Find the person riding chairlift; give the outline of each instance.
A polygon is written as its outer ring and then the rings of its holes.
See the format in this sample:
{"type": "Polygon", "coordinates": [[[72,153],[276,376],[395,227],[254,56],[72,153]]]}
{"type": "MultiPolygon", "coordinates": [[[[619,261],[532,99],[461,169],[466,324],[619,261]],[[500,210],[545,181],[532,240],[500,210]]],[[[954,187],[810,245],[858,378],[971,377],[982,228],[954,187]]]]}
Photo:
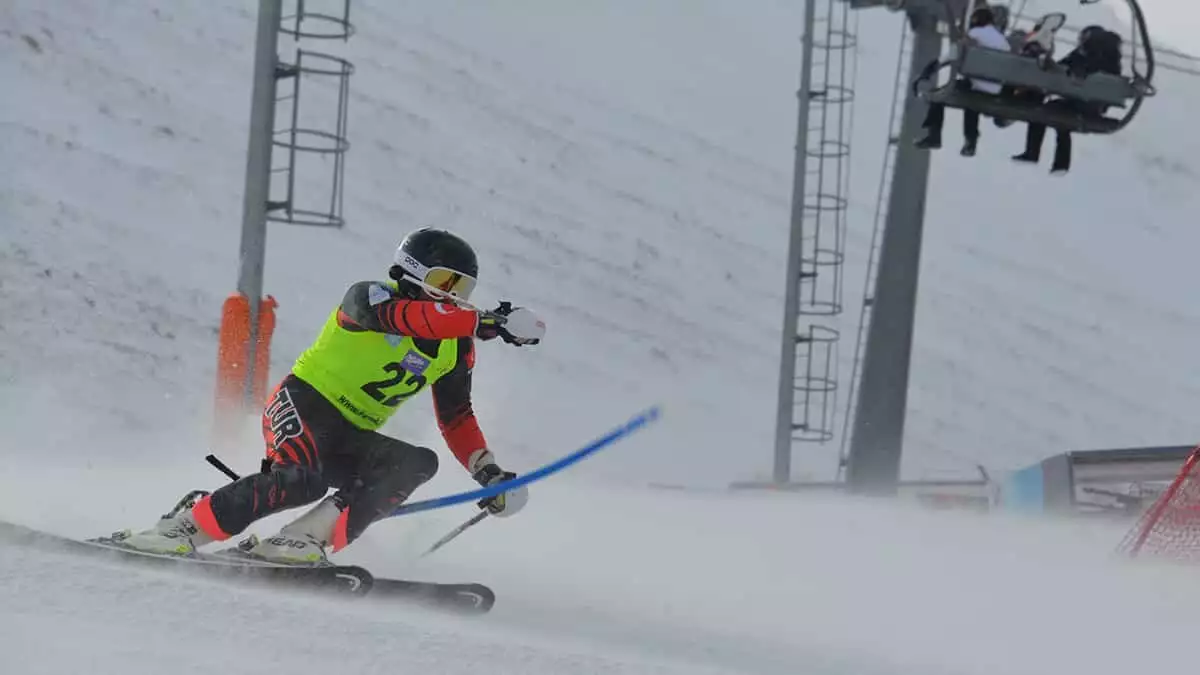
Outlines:
{"type": "MultiPolygon", "coordinates": [[[[1039,20],[1030,31],[1015,30],[1008,34],[1008,38],[1013,52],[1025,57],[1044,60],[1052,59],[1056,48],[1055,36],[1065,20],[1065,15],[1058,13],[1051,13],[1039,20]]],[[[1044,102],[1046,95],[1040,90],[1023,88],[1005,84],[1000,96],[1039,105],[1044,102]]],[[[1015,121],[1007,118],[997,117],[993,119],[997,127],[1006,128],[1015,121]]]]}
{"type": "MultiPolygon", "coordinates": [[[[1077,47],[1058,62],[1072,77],[1083,78],[1098,72],[1121,75],[1121,36],[1096,25],[1092,25],[1082,30],[1079,35],[1077,47]]],[[[1047,129],[1046,124],[1027,123],[1027,131],[1024,151],[1012,157],[1014,161],[1036,164],[1040,158],[1040,152],[1047,129]]],[[[1069,129],[1056,128],[1056,146],[1051,169],[1051,175],[1063,175],[1070,170],[1072,152],[1072,138],[1069,129]]],[[[1109,106],[1102,104],[1063,98],[1055,98],[1043,104],[1047,109],[1088,116],[1102,116],[1109,106]]]]}
{"type": "MultiPolygon", "coordinates": [[[[1001,30],[997,27],[995,14],[989,7],[983,6],[973,10],[969,20],[968,39],[976,46],[1003,51],[1011,51],[1010,43],[1001,30]]],[[[914,144],[918,149],[939,149],[942,144],[942,129],[945,118],[945,105],[931,102],[922,126],[926,131],[925,136],[917,140],[914,144]]],[[[966,157],[975,156],[979,134],[980,112],[964,108],[963,115],[964,145],[960,153],[966,157]]],[[[995,95],[1000,94],[1002,89],[1002,83],[978,79],[959,79],[952,85],[961,90],[972,90],[995,95]]]]}

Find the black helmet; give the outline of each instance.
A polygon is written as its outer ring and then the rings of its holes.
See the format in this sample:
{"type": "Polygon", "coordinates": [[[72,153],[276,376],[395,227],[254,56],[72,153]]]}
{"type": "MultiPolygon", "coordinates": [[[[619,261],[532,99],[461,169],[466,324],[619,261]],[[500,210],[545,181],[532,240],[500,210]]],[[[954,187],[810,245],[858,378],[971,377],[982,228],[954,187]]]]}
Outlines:
{"type": "Polygon", "coordinates": [[[389,270],[389,276],[400,284],[401,290],[411,297],[418,297],[423,290],[432,295],[437,295],[437,291],[463,299],[468,299],[478,277],[478,263],[476,255],[471,246],[459,236],[445,230],[425,227],[412,232],[405,237],[396,249],[393,264],[389,270]]]}
{"type": "Polygon", "coordinates": [[[994,4],[989,6],[993,14],[993,18],[992,25],[1002,32],[1006,32],[1010,22],[1010,10],[1007,6],[999,4],[994,4]]]}
{"type": "Polygon", "coordinates": [[[986,5],[982,5],[976,7],[972,12],[969,19],[969,27],[973,28],[978,27],[997,24],[995,14],[991,8],[986,5]]]}

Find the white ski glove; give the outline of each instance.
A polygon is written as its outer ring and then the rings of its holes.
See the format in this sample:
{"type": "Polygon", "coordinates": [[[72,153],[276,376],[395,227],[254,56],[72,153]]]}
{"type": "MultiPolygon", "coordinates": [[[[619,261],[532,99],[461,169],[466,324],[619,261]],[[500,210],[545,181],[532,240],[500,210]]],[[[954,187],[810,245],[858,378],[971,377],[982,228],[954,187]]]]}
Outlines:
{"type": "MultiPolygon", "coordinates": [[[[523,485],[512,490],[479,500],[478,506],[489,510],[492,515],[499,517],[508,517],[520,511],[528,501],[528,487],[523,485]]],[[[489,487],[496,484],[511,480],[518,475],[514,473],[502,470],[497,464],[491,462],[485,464],[473,474],[473,478],[484,487],[489,487]]]]}
{"type": "Polygon", "coordinates": [[[496,309],[481,314],[479,326],[476,335],[485,341],[500,336],[506,343],[520,346],[537,344],[545,337],[546,323],[531,310],[521,307],[513,307],[509,301],[502,301],[496,309]]]}
{"type": "Polygon", "coordinates": [[[514,309],[507,315],[505,323],[501,326],[500,335],[507,343],[518,345],[536,345],[544,338],[546,329],[545,323],[533,311],[526,308],[519,307],[514,309]]]}

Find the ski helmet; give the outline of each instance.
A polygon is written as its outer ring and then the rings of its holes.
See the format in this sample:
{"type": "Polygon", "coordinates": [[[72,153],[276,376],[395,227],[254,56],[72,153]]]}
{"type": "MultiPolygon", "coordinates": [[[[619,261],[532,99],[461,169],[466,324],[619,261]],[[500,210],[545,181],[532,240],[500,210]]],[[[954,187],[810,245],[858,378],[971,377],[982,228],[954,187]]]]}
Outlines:
{"type": "Polygon", "coordinates": [[[411,232],[404,238],[396,249],[389,276],[400,284],[402,292],[413,298],[421,297],[422,293],[435,297],[445,295],[467,300],[476,284],[478,275],[478,262],[474,250],[464,239],[446,230],[425,227],[411,232]]]}
{"type": "Polygon", "coordinates": [[[969,17],[969,27],[973,28],[996,24],[996,19],[995,14],[991,7],[986,5],[980,5],[975,7],[969,17]]]}

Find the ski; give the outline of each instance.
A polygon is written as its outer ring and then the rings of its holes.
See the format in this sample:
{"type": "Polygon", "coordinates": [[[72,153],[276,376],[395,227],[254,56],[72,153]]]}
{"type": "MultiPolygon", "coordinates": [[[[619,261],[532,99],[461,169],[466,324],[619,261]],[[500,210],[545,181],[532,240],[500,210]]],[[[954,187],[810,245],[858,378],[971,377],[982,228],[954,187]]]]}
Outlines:
{"type": "Polygon", "coordinates": [[[219,578],[290,587],[354,597],[370,596],[382,600],[399,600],[431,608],[462,613],[480,614],[490,611],[496,600],[493,590],[483,584],[435,582],[382,578],[376,577],[362,566],[333,564],[311,565],[282,564],[227,555],[199,553],[188,555],[161,554],[138,551],[121,545],[119,536],[75,539],[0,521],[0,540],[46,549],[85,554],[95,557],[162,568],[172,568],[219,578]]]}
{"type": "Polygon", "coordinates": [[[442,609],[465,613],[487,613],[497,600],[493,590],[484,584],[476,583],[455,583],[418,581],[379,577],[375,577],[371,591],[372,597],[405,599],[409,601],[442,609]]]}
{"type": "MultiPolygon", "coordinates": [[[[423,604],[442,609],[484,614],[491,609],[496,599],[494,591],[484,584],[474,583],[431,582],[381,577],[372,575],[369,591],[374,598],[401,598],[413,603],[423,604]]],[[[247,541],[241,544],[204,555],[207,559],[226,560],[234,564],[261,565],[279,565],[252,556],[247,553],[247,541]]],[[[295,566],[282,565],[291,568],[295,566]]]]}
{"type": "MultiPolygon", "coordinates": [[[[373,576],[369,591],[373,597],[403,598],[409,601],[438,608],[473,613],[484,613],[490,610],[495,603],[496,597],[493,590],[484,584],[469,583],[430,582],[373,576]]],[[[237,545],[213,552],[206,557],[253,565],[269,565],[274,564],[252,556],[248,554],[250,539],[237,545]]]]}

